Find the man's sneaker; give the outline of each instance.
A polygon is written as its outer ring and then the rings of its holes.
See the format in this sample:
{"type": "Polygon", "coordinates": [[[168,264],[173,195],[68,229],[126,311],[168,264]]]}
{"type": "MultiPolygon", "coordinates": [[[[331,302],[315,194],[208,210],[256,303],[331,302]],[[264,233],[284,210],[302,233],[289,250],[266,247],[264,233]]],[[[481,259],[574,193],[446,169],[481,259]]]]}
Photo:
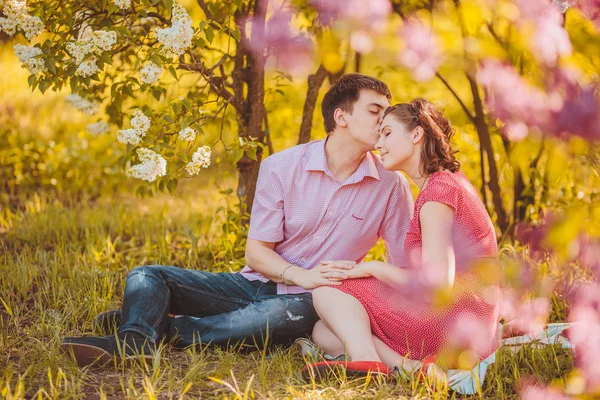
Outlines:
{"type": "Polygon", "coordinates": [[[79,367],[87,366],[96,362],[101,366],[110,362],[115,358],[123,360],[128,359],[151,359],[157,348],[152,344],[143,335],[132,332],[123,332],[115,336],[85,337],[68,337],[64,339],[60,347],[62,353],[72,354],[79,367]]]}
{"type": "Polygon", "coordinates": [[[100,332],[106,334],[115,333],[122,323],[122,314],[120,310],[109,310],[99,314],[93,319],[92,324],[92,330],[95,332],[100,332]]]}

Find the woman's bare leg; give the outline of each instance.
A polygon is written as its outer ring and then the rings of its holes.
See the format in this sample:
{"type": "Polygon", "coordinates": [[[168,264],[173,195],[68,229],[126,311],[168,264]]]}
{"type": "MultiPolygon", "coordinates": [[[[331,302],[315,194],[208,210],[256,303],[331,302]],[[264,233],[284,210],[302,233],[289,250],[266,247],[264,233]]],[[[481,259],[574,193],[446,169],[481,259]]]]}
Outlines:
{"type": "Polygon", "coordinates": [[[368,315],[363,305],[354,297],[339,290],[329,287],[320,287],[312,291],[313,299],[313,303],[316,310],[323,322],[343,344],[352,360],[382,361],[381,360],[375,348],[368,315]]]}
{"type": "Polygon", "coordinates": [[[345,349],[343,344],[340,340],[325,324],[322,320],[318,320],[313,329],[312,336],[312,341],[318,346],[326,353],[330,355],[335,356],[345,353],[345,349]]]}
{"type": "MultiPolygon", "coordinates": [[[[393,350],[380,339],[372,334],[372,339],[379,357],[383,363],[391,367],[396,366],[405,370],[410,373],[412,373],[421,368],[422,364],[419,360],[412,360],[401,355],[393,350]]],[[[319,346],[322,350],[331,355],[343,354],[345,350],[342,342],[327,326],[322,320],[319,320],[313,330],[312,338],[314,343],[319,346]]]]}

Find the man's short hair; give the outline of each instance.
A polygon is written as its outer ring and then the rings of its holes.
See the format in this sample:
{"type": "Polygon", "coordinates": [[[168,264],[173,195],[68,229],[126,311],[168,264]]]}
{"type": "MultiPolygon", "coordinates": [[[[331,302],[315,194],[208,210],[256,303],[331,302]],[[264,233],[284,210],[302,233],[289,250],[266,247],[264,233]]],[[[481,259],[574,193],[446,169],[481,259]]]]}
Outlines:
{"type": "Polygon", "coordinates": [[[378,79],[365,75],[357,73],[350,73],[343,76],[335,83],[330,88],[324,96],[321,107],[324,120],[324,127],[327,134],[331,133],[336,127],[336,123],[334,119],[334,112],[338,107],[351,114],[354,106],[360,95],[360,90],[365,89],[373,90],[385,96],[391,101],[391,96],[389,88],[386,84],[378,79]]]}

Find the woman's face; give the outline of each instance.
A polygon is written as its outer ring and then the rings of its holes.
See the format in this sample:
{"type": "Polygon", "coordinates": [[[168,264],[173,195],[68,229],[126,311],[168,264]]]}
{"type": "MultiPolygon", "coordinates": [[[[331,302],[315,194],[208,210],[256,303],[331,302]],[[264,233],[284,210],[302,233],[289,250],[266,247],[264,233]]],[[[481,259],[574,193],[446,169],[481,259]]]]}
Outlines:
{"type": "Polygon", "coordinates": [[[407,130],[406,125],[399,121],[393,115],[387,115],[382,122],[379,140],[374,148],[380,151],[381,160],[384,167],[388,170],[395,170],[404,169],[407,161],[415,156],[416,145],[414,139],[414,134],[415,130],[411,131],[407,130]]]}

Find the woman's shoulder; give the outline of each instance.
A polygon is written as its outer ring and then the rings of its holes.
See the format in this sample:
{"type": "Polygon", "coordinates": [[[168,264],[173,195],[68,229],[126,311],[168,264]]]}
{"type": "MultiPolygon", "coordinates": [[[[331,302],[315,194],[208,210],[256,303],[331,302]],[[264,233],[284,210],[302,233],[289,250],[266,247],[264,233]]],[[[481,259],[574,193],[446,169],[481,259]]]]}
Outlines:
{"type": "Polygon", "coordinates": [[[446,203],[451,202],[455,206],[465,197],[465,193],[475,190],[463,173],[460,171],[453,172],[447,171],[439,171],[430,175],[426,186],[420,196],[423,202],[430,201],[440,201],[446,203]]]}

